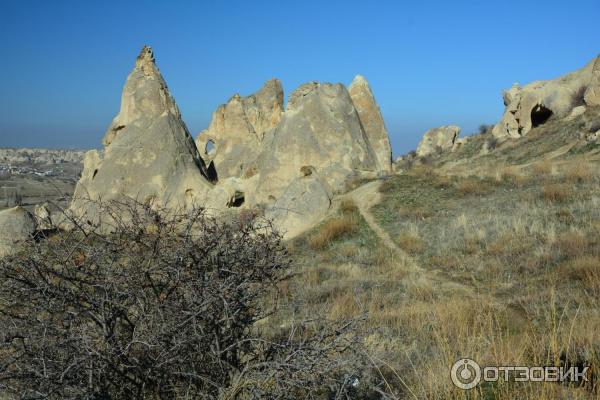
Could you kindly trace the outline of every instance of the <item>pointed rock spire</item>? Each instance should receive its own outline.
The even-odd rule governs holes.
[[[144,46],[136,60],[135,66],[126,81],[121,98],[121,106],[119,114],[115,117],[104,138],[105,152],[101,154],[95,150],[87,153],[82,176],[76,188],[72,208],[86,213],[86,200],[110,200],[125,197],[133,198],[139,201],[152,201],[162,206],[185,207],[192,203],[206,199],[205,193],[213,186],[206,180],[206,169],[203,162],[200,158],[193,140],[181,118],[180,112],[163,79],[155,63],[153,53],[150,47]]]
[[[363,128],[367,136],[376,155],[380,171],[388,173],[392,171],[392,153],[388,133],[383,118],[367,80],[362,75],[357,75],[354,79],[349,87],[348,91],[358,114]]]

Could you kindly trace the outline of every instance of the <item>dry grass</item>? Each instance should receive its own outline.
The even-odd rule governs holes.
[[[595,292],[600,293],[600,257],[588,255],[579,255],[579,256],[564,262],[557,269],[558,279],[581,281],[586,288]]]
[[[547,177],[553,174],[555,168],[554,167],[554,163],[550,160],[544,160],[538,162],[534,164],[532,168],[532,172],[533,176],[540,177]]]
[[[521,170],[515,167],[503,167],[497,176],[497,180],[506,182],[518,187],[522,187],[526,183],[528,179],[521,171]]]
[[[379,186],[378,191],[381,193],[387,193],[393,191],[395,186],[394,185],[393,181],[389,179],[385,179]]]
[[[591,181],[594,177],[593,170],[589,163],[583,162],[575,162],[567,165],[564,170],[563,174],[567,181],[574,183],[582,183]]]
[[[428,218],[432,216],[432,212],[422,207],[412,208],[405,207],[401,207],[398,211],[399,216],[405,218],[409,218],[413,220],[422,220]]]
[[[590,243],[588,239],[583,233],[575,231],[569,231],[560,234],[554,243],[554,247],[558,250],[561,255],[568,257],[575,257],[584,255],[589,249]]]
[[[311,248],[318,250],[324,249],[331,244],[331,242],[346,235],[354,234],[358,229],[358,224],[356,218],[352,215],[343,215],[343,216],[331,219],[327,221],[320,227],[318,231],[308,238],[308,242]]]
[[[567,200],[571,197],[573,193],[573,188],[566,184],[556,183],[547,184],[542,187],[541,194],[542,199],[548,202],[563,202]]]
[[[360,308],[356,296],[351,293],[344,293],[335,298],[332,303],[330,309],[330,318],[335,319],[348,319],[357,316],[360,312]]]
[[[419,253],[423,251],[425,246],[424,242],[418,234],[411,232],[403,232],[398,235],[397,240],[399,247],[405,251],[410,254],[415,254]]]
[[[471,195],[484,195],[490,191],[490,187],[485,182],[471,178],[462,180],[457,183],[456,189],[458,193],[464,196]]]
[[[340,211],[345,214],[349,214],[354,213],[358,211],[358,208],[353,199],[344,199],[340,204]]]

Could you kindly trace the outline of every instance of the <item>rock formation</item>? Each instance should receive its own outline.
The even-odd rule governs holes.
[[[335,84],[310,82],[301,86],[290,95],[286,110],[276,128],[266,134],[262,144],[263,150],[256,161],[256,169],[259,175],[254,193],[256,203],[264,203],[271,204],[282,195],[286,188],[295,178],[303,175],[302,168],[313,167],[335,194],[346,190],[346,183],[354,177],[365,176],[376,176],[378,169],[377,158],[363,129],[357,112],[346,88],[341,84]]]
[[[348,89],[350,96],[359,116],[360,121],[367,137],[376,155],[379,169],[388,173],[392,171],[392,152],[388,134],[382,115],[367,81],[363,76],[357,75],[352,82]]]
[[[287,106],[283,112],[283,91],[279,80],[267,81],[261,90],[247,97],[234,96],[225,104],[218,107],[207,130],[201,132],[196,141],[209,171],[217,181],[209,202],[216,205],[226,202],[231,205],[243,197],[245,206],[259,205],[265,209],[266,216],[273,219],[290,237],[319,222],[330,207],[332,196],[345,191],[349,182],[354,178],[369,177],[390,173],[392,169],[390,143],[383,119],[367,80],[357,75],[349,89],[340,84],[310,82],[302,85],[290,94]]]
[[[31,238],[34,234],[36,230],[36,222],[34,216],[22,207],[18,206],[16,207],[0,211],[0,256],[4,256],[12,253],[18,248],[18,244]]]
[[[286,237],[293,237],[307,229],[321,222],[325,217],[331,205],[332,195],[328,190],[327,186],[318,175],[314,168],[305,168],[305,175],[295,178],[285,190],[281,196],[272,207],[267,210],[266,216],[273,220],[274,224],[282,229]]]
[[[494,126],[492,133],[496,138],[516,138],[526,135],[531,129],[544,123],[552,116],[563,118],[568,116],[575,107],[586,105],[600,105],[600,58],[596,58],[584,68],[553,80],[533,82],[523,87],[516,84],[510,89],[504,92],[503,98],[506,109],[500,122]]]
[[[39,204],[35,206],[34,211],[34,215],[36,222],[38,230],[49,230],[54,228],[51,217],[51,212],[50,212],[48,203],[42,203],[44,204]]]
[[[197,146],[209,167],[213,179],[219,179],[242,176],[246,169],[257,157],[261,150],[261,143],[266,132],[272,129],[279,123],[283,109],[283,89],[279,80],[273,79],[266,82],[262,88],[254,94],[246,97],[241,97],[237,93],[225,104],[219,106],[213,115],[209,128],[201,133],[196,140]]]
[[[206,168],[182,119],[179,110],[164,81],[155,63],[152,51],[149,47],[144,47],[136,60],[135,66],[127,79],[122,95],[120,112],[113,120],[103,140],[104,152],[91,151],[86,154],[82,176],[76,187],[71,209],[78,214],[95,212],[89,200],[114,200],[127,197],[142,202],[151,202],[156,205],[182,208],[205,202],[208,191],[213,187],[207,179]]]
[[[416,152],[417,156],[423,157],[432,154],[438,154],[450,150],[452,150],[457,140],[460,133],[460,128],[457,126],[448,125],[450,126],[444,126],[428,130],[424,135],[417,148]]]
[[[391,171],[391,150],[383,119],[367,82],[360,75],[353,81],[350,94],[344,85],[312,82],[303,85],[290,94],[287,109],[283,111],[283,90],[280,82],[275,79],[269,81],[256,93],[246,97],[235,95],[226,103],[217,108],[208,129],[202,132],[194,143],[157,67],[151,50],[145,46],[127,80],[122,95],[120,112],[114,119],[103,140],[104,150],[85,153],[83,173],[76,188],[70,210],[93,221],[100,221],[102,216],[96,208],[97,201],[118,200],[129,198],[161,207],[176,208],[200,206],[218,213],[230,208],[259,206],[289,237],[320,222],[329,209],[334,195],[345,191],[352,179],[377,176]]]

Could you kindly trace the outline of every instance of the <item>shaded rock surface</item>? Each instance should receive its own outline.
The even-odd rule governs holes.
[[[362,126],[375,154],[378,164],[379,169],[389,173],[392,169],[392,151],[388,133],[381,112],[368,83],[363,76],[357,75],[352,82],[348,89],[350,96],[358,114]]]
[[[266,82],[262,88],[256,93],[246,97],[242,97],[238,94],[234,95],[227,103],[219,106],[213,115],[209,128],[201,133],[196,140],[197,146],[207,164],[213,163],[217,178],[240,177],[251,163],[255,161],[261,150],[261,143],[266,132],[274,128],[279,123],[283,109],[283,89],[279,80],[273,79]]]
[[[332,196],[322,179],[315,173],[310,175],[299,177],[293,180],[273,206],[267,211],[266,216],[274,221],[275,225],[282,228],[286,237],[293,237],[319,223],[324,219],[331,205]]]
[[[419,143],[416,152],[417,156],[426,156],[432,154],[438,154],[447,151],[452,150],[457,140],[460,133],[460,127],[451,125],[450,125],[428,130],[423,136],[423,137]]]
[[[320,83],[312,82],[301,86],[291,94],[287,108],[280,122],[275,129],[267,133],[263,141],[263,150],[256,161],[256,168],[259,174],[255,191],[255,203],[271,203],[280,197],[292,180],[299,176],[303,167],[313,167],[335,194],[345,192],[347,181],[360,176],[375,176],[379,170],[376,156],[362,126],[347,89],[341,84]]]
[[[34,216],[22,207],[19,206],[1,211],[0,212],[0,256],[4,256],[12,253],[17,249],[19,244],[31,238],[34,234],[37,228]]]
[[[116,200],[125,197],[162,206],[181,208],[204,203],[212,186],[206,178],[206,168],[182,119],[178,108],[155,64],[152,50],[145,46],[138,57],[134,68],[128,77],[122,94],[120,112],[114,119],[103,140],[104,152],[93,150],[85,154],[84,170],[76,188],[71,209],[78,213],[93,213],[89,200]]]
[[[575,107],[586,105],[600,105],[600,60],[597,58],[583,68],[553,80],[536,81],[522,87],[517,84],[504,92],[503,96],[505,111],[500,122],[493,127],[492,134],[498,138],[516,138],[526,135],[531,129],[544,123],[552,116],[563,118],[568,116]]]

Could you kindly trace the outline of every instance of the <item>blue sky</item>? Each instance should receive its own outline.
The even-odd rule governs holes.
[[[193,136],[208,125],[213,110],[235,93],[249,95],[274,76],[281,80],[287,95],[301,83],[312,80],[349,83],[357,73],[365,76],[370,83],[385,118],[396,156],[415,148],[424,130],[444,124],[458,124],[466,135],[475,131],[480,123],[495,123],[504,111],[500,92],[515,82],[526,83],[533,80],[552,78],[581,67],[600,53],[600,1],[540,1],[307,1],[152,1],[140,2],[110,1],[0,1],[0,146],[76,147],[83,148],[99,147],[104,131],[118,111],[122,87],[142,44],[153,46],[157,62]]]

